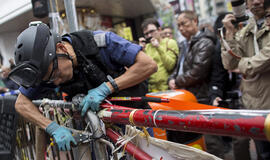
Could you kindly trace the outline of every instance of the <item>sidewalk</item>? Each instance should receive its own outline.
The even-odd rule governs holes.
[[[250,154],[251,160],[257,160],[257,156],[256,151],[255,144],[253,140],[250,140]],[[224,160],[235,160],[233,154],[233,152],[232,147],[229,152],[225,154],[225,156]]]

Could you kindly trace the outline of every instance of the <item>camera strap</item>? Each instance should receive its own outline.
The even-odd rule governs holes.
[[[223,32],[223,26],[220,30],[221,39],[227,52],[232,55],[232,56],[238,58],[236,59],[241,59],[241,57],[235,54],[232,50],[227,41],[225,40]]]
[[[258,55],[259,53],[259,48],[257,40],[257,36],[256,36],[258,28],[257,24],[256,23],[255,21],[254,30],[254,38],[253,36],[254,40],[253,44],[254,42],[255,55]]]

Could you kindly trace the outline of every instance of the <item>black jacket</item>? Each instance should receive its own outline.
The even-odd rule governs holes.
[[[216,39],[213,33],[208,30],[204,29],[206,30],[201,30],[200,34],[191,38],[190,45],[188,52],[186,54],[183,66],[183,74],[179,75],[178,74],[180,67],[180,56],[178,60],[177,66],[174,72],[170,77],[169,80],[171,79],[175,79],[176,86],[179,88],[182,88],[187,90],[193,93],[196,97],[196,98],[201,99],[203,98],[208,99],[208,94],[209,86],[211,71],[212,59],[215,49],[215,45]],[[181,51],[183,51],[181,47]]]
[[[217,40],[217,45],[216,43],[215,51],[213,55],[213,61],[211,69],[211,74],[209,92],[209,97],[211,98],[211,102],[210,102],[211,104],[216,97],[224,98],[224,95],[229,86],[229,76],[228,71],[224,69],[221,58],[221,46],[219,40]]]

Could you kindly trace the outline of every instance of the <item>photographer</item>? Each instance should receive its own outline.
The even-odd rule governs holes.
[[[145,40],[145,49],[144,48],[145,53],[149,56],[157,63],[158,67],[158,71],[150,76],[148,83],[149,92],[162,91],[167,90],[168,88],[167,81],[169,76],[172,72],[175,66],[179,52],[178,46],[176,41],[172,39],[166,38],[162,38],[161,36],[161,32],[162,32],[159,24],[157,20],[153,18],[149,18],[145,20],[144,20],[141,27],[143,31]],[[143,41],[140,41],[140,45],[144,47],[144,45]],[[144,40],[143,38],[140,38],[140,40]]]
[[[232,22],[235,21],[237,16],[232,14],[226,15],[223,21],[224,26],[226,30],[225,36],[225,40],[222,41],[222,59],[224,67],[229,70],[233,72],[240,73],[242,77],[240,88],[242,95],[241,100],[245,109],[270,109],[270,101],[269,97],[270,93],[270,88],[269,84],[270,76],[270,35],[269,28],[265,25],[264,20],[265,13],[264,8],[264,0],[246,0],[248,8],[255,17],[251,17],[247,25],[243,28],[239,30]],[[255,142],[258,155],[258,159],[270,159],[270,150],[269,152],[270,142],[254,140]],[[246,145],[249,145],[248,141],[245,141]],[[241,153],[234,153],[240,155]],[[247,159],[242,157],[241,159]],[[248,153],[243,153],[244,155]]]

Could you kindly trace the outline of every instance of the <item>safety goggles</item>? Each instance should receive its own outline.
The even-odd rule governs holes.
[[[62,57],[70,59],[72,62],[72,67],[73,65],[73,61],[71,56],[67,53],[60,53],[56,54],[56,55],[52,62],[53,62],[53,67],[48,79],[43,82],[49,83],[47,84],[53,83],[53,81],[57,78],[58,64],[58,57]]]
[[[28,62],[26,62],[17,66],[10,72],[8,77],[16,83],[22,86],[27,88],[30,87],[35,86],[40,83],[39,77],[40,73],[35,67]]]
[[[49,80],[45,80],[46,83],[53,83],[53,82],[56,78],[56,71],[58,68],[58,61],[57,57],[59,56],[55,56],[55,58],[53,60],[53,67],[48,79]]]

